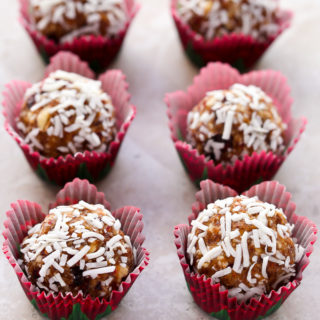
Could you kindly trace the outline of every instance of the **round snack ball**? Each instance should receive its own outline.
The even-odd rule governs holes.
[[[38,152],[45,157],[54,157],[65,156],[68,154],[74,155],[78,152],[91,151],[103,152],[107,151],[109,144],[115,139],[116,131],[115,111],[110,96],[101,89],[101,82],[89,79],[76,74],[59,70],[52,73],[45,79],[41,82],[34,85],[26,91],[24,98],[21,112],[17,120],[17,127],[20,134],[33,150]]]
[[[264,294],[268,294],[272,289],[276,289],[287,282],[296,275],[295,265],[302,257],[304,250],[301,246],[295,243],[292,237],[292,231],[294,226],[289,224],[282,210],[277,208],[272,204],[259,201],[257,197],[236,196],[217,201],[207,206],[191,224],[193,228],[188,236],[188,244],[187,253],[194,270],[198,273],[212,279],[213,283],[220,283],[223,291],[227,289],[230,297],[236,297],[241,301],[245,301],[253,297],[258,297]]]
[[[81,36],[90,35],[113,37],[119,33],[125,26],[128,20],[126,4],[124,0],[30,0],[30,6],[31,18],[35,28],[45,36],[57,42],[64,43],[72,40]]]
[[[284,137],[284,133],[287,125],[283,123],[271,98],[264,93],[261,89],[253,85],[247,86],[240,84],[234,84],[227,90],[217,90],[208,92],[203,100],[189,112],[187,119],[187,140],[200,154],[204,154],[208,160],[212,159],[217,163],[234,163],[236,159],[241,159],[246,155],[250,155],[254,152],[258,153],[264,150],[267,152],[271,151],[276,154],[280,154],[285,150]]]
[[[60,206],[50,210],[43,222],[36,225],[28,231],[28,235],[21,244],[21,252],[23,256],[23,266],[28,277],[32,284],[42,290],[65,294],[70,292],[75,296],[81,291],[84,296],[99,297],[109,299],[112,290],[118,289],[121,281],[127,277],[134,267],[134,257],[130,238],[120,230],[121,224],[119,220],[115,219],[109,211],[99,204],[94,205],[81,201],[77,204],[68,206]]]
[[[178,11],[183,21],[189,25],[195,32],[201,35],[208,40],[228,34],[232,33],[249,35],[258,40],[263,41],[276,34],[279,28],[278,25],[279,15],[278,0],[179,0],[178,5]]]

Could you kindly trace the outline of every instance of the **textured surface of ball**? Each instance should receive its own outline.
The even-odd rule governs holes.
[[[31,16],[36,29],[40,31],[45,36],[57,42],[67,42],[79,37],[87,35],[98,35],[112,37],[118,34],[125,26],[128,19],[126,5],[124,0],[30,0],[30,7]]]
[[[208,160],[212,159],[217,163],[234,163],[235,160],[241,159],[246,155],[252,155],[253,152],[260,153],[261,151],[272,152],[279,155],[285,150],[284,137],[286,125],[283,123],[271,98],[264,93],[261,89],[253,85],[247,86],[240,84],[234,84],[227,90],[217,90],[209,92],[206,95],[189,113],[187,119],[187,140],[200,154],[204,154]]]
[[[109,299],[112,290],[118,289],[120,284],[134,268],[134,257],[130,238],[121,231],[121,224],[119,220],[115,219],[109,211],[99,204],[94,205],[81,201],[77,204],[69,206],[60,206],[50,210],[43,222],[36,225],[28,231],[28,235],[21,244],[21,251],[23,258],[22,266],[33,285],[46,292],[50,292],[66,294],[70,292],[75,296],[79,293],[88,296]]]
[[[46,157],[52,157],[65,156],[68,154],[74,155],[78,152],[91,151],[103,152],[107,151],[109,144],[115,139],[116,131],[115,111],[110,96],[102,90],[100,81],[91,80],[80,75],[59,70],[50,74],[46,79],[34,85],[26,91],[21,111],[17,121],[17,127],[25,142],[35,151]]]
[[[271,204],[260,201],[255,197],[238,196],[224,199],[208,205],[191,224],[192,228],[188,238],[188,245],[187,252],[193,269],[199,274],[203,274],[212,279],[213,283],[220,283],[222,290],[227,289],[230,297],[236,296],[240,301],[245,301],[253,297],[258,297],[264,294],[268,294],[272,289],[277,290],[280,286],[285,284],[296,275],[295,264],[301,260],[304,250],[300,245],[296,244],[292,236],[293,225],[289,224],[282,210]]]

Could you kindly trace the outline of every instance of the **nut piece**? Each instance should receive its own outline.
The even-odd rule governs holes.
[[[45,131],[48,125],[49,119],[50,117],[49,108],[45,108],[38,114],[37,119],[37,123],[38,127],[41,131]]]

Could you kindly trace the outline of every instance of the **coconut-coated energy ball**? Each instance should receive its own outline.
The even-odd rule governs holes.
[[[278,30],[279,10],[277,0],[178,0],[178,11],[182,20],[190,26],[192,30],[201,35],[207,40],[233,33],[240,34],[249,35],[258,40],[263,41],[276,34]]]
[[[91,35],[112,37],[118,34],[125,26],[128,19],[126,4],[124,0],[30,0],[30,14],[35,28],[48,38],[61,43],[70,41],[81,36]]]
[[[78,152],[91,151],[103,152],[107,151],[109,144],[115,139],[116,133],[116,128],[115,111],[110,96],[101,89],[101,82],[89,79],[76,74],[59,70],[52,73],[45,79],[41,82],[35,84],[26,91],[23,101],[22,108],[17,120],[17,127],[20,134],[28,145],[35,151],[46,157],[53,157],[55,158],[69,154],[73,155]]]
[[[289,282],[296,274],[296,263],[300,261],[305,249],[294,242],[292,235],[293,225],[289,224],[282,210],[271,204],[260,201],[257,197],[236,196],[217,201],[208,205],[191,224],[193,228],[188,236],[188,245],[187,252],[192,268],[198,273],[212,279],[213,283],[220,283],[223,290],[227,289],[230,297],[236,297],[241,301],[267,294],[273,289],[277,290],[280,286]]]
[[[117,289],[122,281],[127,277],[134,267],[134,257],[130,238],[121,231],[121,224],[119,220],[115,219],[109,211],[99,204],[94,205],[81,201],[74,205],[57,207],[51,210],[42,223],[38,224],[28,231],[28,235],[21,244],[21,252],[23,256],[23,268],[32,284],[44,291],[65,294],[70,292],[75,296],[80,292],[87,296],[109,299],[112,290]]]
[[[250,155],[254,152],[258,153],[262,151],[271,152],[275,154],[280,154],[285,150],[284,135],[287,124],[283,123],[271,98],[267,95],[258,87],[251,85],[247,86],[240,84],[234,84],[227,90],[218,90],[207,92],[206,96],[188,113],[187,122],[187,140],[200,154],[204,154],[208,160],[213,160],[217,163],[221,163],[225,164],[232,163],[237,159],[241,159],[246,155]]]

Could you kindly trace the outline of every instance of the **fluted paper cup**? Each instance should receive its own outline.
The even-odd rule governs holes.
[[[201,180],[209,179],[229,186],[240,192],[259,182],[272,179],[279,169],[282,164],[295,147],[305,129],[307,121],[304,117],[296,119],[292,117],[291,110],[292,100],[286,78],[280,72],[269,70],[255,71],[242,75],[235,69],[226,64],[218,63],[209,63],[206,67],[201,69],[200,74],[195,77],[192,85],[188,88],[186,92],[180,91],[170,93],[165,96],[165,101],[167,105],[167,113],[169,120],[169,127],[171,131],[171,136],[181,160],[189,176],[194,183],[198,185]],[[267,95],[271,97],[283,122],[288,126],[285,132],[285,149],[283,153],[279,155],[269,152],[262,152],[244,156],[244,158],[236,160],[234,164],[223,165],[221,164],[215,164],[213,160],[207,161],[204,155],[200,155],[196,149],[186,142],[187,130],[187,115],[202,99],[208,91],[223,89],[227,89],[235,83],[240,83],[246,85],[254,85],[261,88]]]
[[[34,26],[30,17],[30,0],[20,0],[20,21],[34,43],[39,53],[45,62],[49,63],[51,57],[60,51],[69,51],[78,55],[82,60],[87,61],[92,69],[98,72],[102,71],[111,63],[118,53],[121,48],[123,42],[130,25],[138,11],[140,7],[134,0],[125,0],[128,18],[126,25],[117,35],[111,38],[110,37],[96,36],[83,36],[76,38],[69,42],[63,43],[57,43],[41,34]]]
[[[4,230],[3,235],[5,239],[3,246],[3,251],[9,262],[13,268],[22,287],[27,297],[30,301],[41,314],[55,320],[64,319],[75,320],[84,319],[97,320],[109,314],[117,308],[120,302],[149,262],[149,252],[142,246],[145,238],[142,234],[143,226],[142,220],[143,216],[138,208],[128,206],[116,210],[112,212],[113,216],[121,222],[123,232],[130,237],[133,246],[136,250],[136,263],[134,269],[121,284],[117,290],[113,290],[109,300],[99,298],[83,297],[81,293],[74,297],[71,293],[65,295],[45,292],[40,290],[29,281],[17,261],[21,258],[20,253],[20,245],[27,234],[29,228],[43,221],[46,215],[40,206],[36,203],[25,200],[19,200],[11,205],[11,209],[7,213],[8,218],[4,223]],[[82,200],[92,204],[103,204],[108,210],[111,206],[102,193],[97,191],[96,187],[92,185],[86,180],[75,179],[73,182],[69,183],[57,194],[55,203],[50,205],[49,209],[59,205],[68,205],[76,203]]]
[[[186,252],[187,248],[187,239],[188,235],[191,230],[191,221],[197,218],[200,212],[207,207],[208,204],[224,198],[237,195],[238,193],[230,188],[213,182],[209,180],[201,181],[201,189],[196,195],[196,201],[192,207],[192,213],[188,218],[190,224],[183,224],[176,226],[174,232],[177,251],[181,266],[190,292],[194,300],[201,309],[218,319],[225,320],[247,320],[262,319],[274,313],[300,284],[302,280],[302,273],[310,262],[309,257],[313,250],[313,245],[316,241],[317,227],[306,217],[295,215],[296,204],[291,200],[291,194],[287,192],[284,186],[275,181],[262,183],[251,188],[243,194],[249,197],[257,196],[262,201],[274,204],[277,208],[282,208],[290,224],[294,224],[293,235],[297,240],[297,242],[305,248],[304,255],[297,264],[296,269],[296,276],[284,286],[272,291],[266,295],[264,294],[257,299],[253,298],[246,302],[239,303],[236,297],[228,298],[228,291],[223,291],[220,287],[220,283],[212,284],[210,279],[195,273],[189,263],[188,257]]]
[[[32,150],[19,134],[16,124],[16,119],[20,112],[23,98],[26,91],[31,85],[31,83],[19,81],[13,81],[7,84],[3,94],[4,98],[3,103],[3,112],[5,119],[5,129],[15,140],[23,151],[25,156],[33,170],[43,179],[54,184],[63,185],[67,182],[72,180],[76,177],[85,178],[92,182],[103,178],[110,170],[114,163],[122,142],[130,125],[134,118],[136,113],[136,108],[130,102],[130,95],[128,91],[128,86],[125,75],[119,70],[111,70],[104,73],[98,78],[102,83],[102,89],[111,97],[115,110],[117,134],[114,141],[111,142],[106,152],[99,152],[91,151],[79,152],[74,155],[61,156],[57,158],[47,158]],[[45,77],[57,70],[63,70],[75,73],[93,79],[95,74],[91,71],[86,62],[81,61],[76,55],[66,52],[61,52],[52,58],[50,63],[45,72]]]
[[[244,71],[254,65],[257,61],[277,38],[281,35],[283,31],[289,27],[293,16],[293,12],[286,10],[281,10],[279,14],[278,25],[278,29],[277,33],[269,37],[264,41],[259,41],[248,35],[231,33],[231,34],[209,40],[204,39],[204,37],[198,34],[191,29],[189,25],[182,21],[177,10],[178,0],[171,0],[171,13],[179,34],[180,39],[187,55],[196,66],[201,67],[212,61],[219,61],[228,63],[240,71]]]

